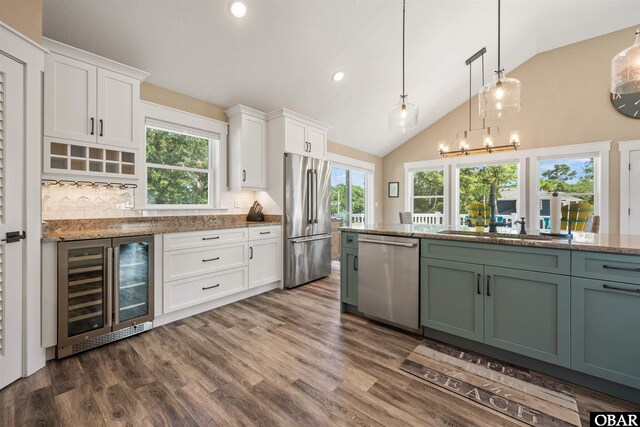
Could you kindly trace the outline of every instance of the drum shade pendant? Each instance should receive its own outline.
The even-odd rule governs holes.
[[[630,47],[617,54],[613,59],[611,63],[611,93],[616,94],[627,94],[640,92],[640,28],[635,31],[636,36],[635,43]]]
[[[500,31],[501,27],[500,17],[501,7],[501,1],[498,0],[498,68],[495,72],[495,78],[486,85],[481,88],[478,98],[479,102],[479,114],[482,119],[495,119],[507,117],[515,114],[520,111],[520,97],[521,85],[519,80],[507,77],[501,65],[500,57],[501,49],[500,41],[501,35]]]
[[[400,103],[391,108],[389,115],[389,128],[399,130],[403,133],[417,128],[418,109],[415,105],[405,102],[408,96],[405,92],[405,18],[406,14],[405,7],[405,0],[403,0],[402,49],[402,94]]]

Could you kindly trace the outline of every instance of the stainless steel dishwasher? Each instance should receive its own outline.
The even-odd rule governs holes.
[[[419,239],[376,235],[360,234],[358,241],[359,252],[358,257],[358,309],[369,317],[387,322],[394,325],[415,330],[419,329]]]

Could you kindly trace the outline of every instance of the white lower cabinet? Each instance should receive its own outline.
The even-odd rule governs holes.
[[[166,252],[164,256],[164,275],[165,281],[170,281],[182,279],[193,276],[207,274],[238,267],[242,267],[247,265],[247,242],[228,245],[215,245],[193,249],[188,249]]]
[[[281,242],[281,238],[273,238],[271,239],[252,241],[249,245],[249,288],[252,288],[271,283],[281,280],[282,274],[282,264],[281,259],[282,255]]]
[[[247,292],[252,288],[268,285],[273,285],[280,281],[282,276],[281,225],[256,227],[166,234],[163,237],[163,279],[162,312],[166,314],[193,307],[193,309],[173,314],[174,319],[195,314],[188,312],[196,310],[198,305],[237,294],[236,300],[243,298],[241,292],[246,292],[248,297],[261,291]],[[210,309],[210,305],[202,305],[203,310]],[[265,286],[265,290],[273,288]]]
[[[170,282],[165,284],[164,312],[166,313],[227,296],[241,291],[246,289],[248,270],[247,266],[214,274],[199,276],[187,279]]]

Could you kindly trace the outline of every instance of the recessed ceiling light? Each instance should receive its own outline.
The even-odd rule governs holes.
[[[337,82],[342,80],[344,77],[344,72],[339,71],[335,73],[334,73],[332,77],[333,80]]]
[[[234,1],[230,6],[230,11],[233,16],[239,18],[245,16],[247,10],[246,6],[243,2],[239,1]]]

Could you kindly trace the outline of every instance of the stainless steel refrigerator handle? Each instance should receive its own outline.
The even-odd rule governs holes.
[[[361,243],[369,243],[376,244],[393,246],[410,248],[414,248],[416,245],[416,243],[405,243],[388,241],[376,240],[362,239],[357,240]]]
[[[109,247],[110,248],[106,248],[107,254],[107,264],[106,268],[107,274],[107,300],[104,305],[103,312],[106,312],[106,322],[108,326],[112,326],[112,312],[111,308],[112,304],[111,302],[113,298],[113,272],[112,268],[113,260],[113,248]]]
[[[322,240],[331,239],[332,237],[331,235],[327,235],[325,236],[313,237],[309,238],[295,239],[291,239],[292,243],[302,243],[315,241]]]
[[[313,183],[314,187],[314,223],[318,223],[318,175],[317,170],[316,168],[313,172],[313,176],[314,178]]]
[[[307,170],[307,222],[308,224],[313,222],[313,214],[312,193],[312,184],[311,179],[312,175],[311,170]]]
[[[114,319],[113,324],[115,325],[119,324],[119,289],[120,285],[119,280],[119,263],[120,247],[116,246],[113,250],[113,313]]]

